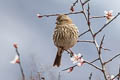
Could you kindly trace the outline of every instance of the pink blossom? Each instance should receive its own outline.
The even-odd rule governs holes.
[[[18,55],[15,56],[15,57],[10,63],[14,64],[19,63],[20,63],[20,60]]]

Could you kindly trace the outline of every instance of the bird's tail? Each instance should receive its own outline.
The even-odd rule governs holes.
[[[53,66],[55,66],[59,67],[61,63],[62,52],[65,51],[63,49],[59,48],[58,49],[57,53]]]

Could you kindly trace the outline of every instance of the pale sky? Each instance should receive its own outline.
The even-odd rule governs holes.
[[[16,64],[10,64],[10,62],[14,57],[16,55],[15,50],[13,47],[14,42],[18,43],[19,51],[21,55],[21,62],[27,79],[29,79],[31,72],[32,71],[34,75],[36,75],[36,71],[41,72],[42,72],[42,76],[43,76],[48,80],[57,80],[58,75],[59,71],[73,65],[68,54],[65,51],[62,58],[62,64],[60,68],[53,68],[52,65],[56,55],[57,49],[54,45],[52,40],[52,36],[55,25],[56,19],[56,17],[52,17],[46,18],[46,17],[39,19],[36,15],[37,13],[44,14],[66,13],[70,12],[69,8],[75,0],[0,0],[0,53],[0,80],[20,80],[21,76],[20,69],[19,71],[19,66]],[[104,29],[102,33],[97,36],[97,41],[100,41],[103,35],[105,34],[104,48],[105,47],[112,49],[113,50],[109,52],[105,51],[103,53],[103,57],[106,61],[107,60],[120,52],[120,47],[119,43],[120,39],[120,23],[119,21],[120,17],[119,17],[111,23],[106,29]],[[92,71],[94,80],[102,80],[103,75],[97,70],[92,67],[85,64],[81,67],[76,67],[71,73],[63,72],[61,74],[61,80],[88,80],[89,75]],[[91,15],[96,16],[103,16],[105,10],[113,10],[113,15],[117,15],[117,12],[120,12],[120,1],[118,0],[91,0],[90,5]],[[94,45],[86,43],[78,43],[71,49],[76,53],[80,53],[82,54],[84,59],[90,61],[97,57],[97,55],[96,50]],[[75,15],[70,15],[73,21],[79,29],[80,33],[84,32],[87,28],[83,15],[79,14]],[[109,73],[114,75],[117,74],[120,62],[120,57],[116,59],[106,67]],[[106,19],[97,19],[95,20],[93,19],[91,24],[94,31],[98,30],[102,25],[106,23]],[[91,39],[89,34],[80,38],[80,40],[86,40]],[[79,2],[75,8],[75,11],[81,11],[80,5]],[[95,64],[99,65],[97,62]]]

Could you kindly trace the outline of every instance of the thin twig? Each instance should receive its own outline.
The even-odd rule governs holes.
[[[87,61],[84,61],[84,63],[86,63],[92,66],[98,70],[102,71],[102,69],[91,63]]]
[[[93,43],[93,41],[91,40],[79,40],[76,42],[82,42]]]
[[[102,47],[102,49],[107,51],[111,51],[113,50]]]
[[[60,71],[65,71],[71,68],[72,67],[73,68],[77,66],[78,65],[73,65],[75,66],[72,66],[62,70]]]
[[[120,76],[120,73],[118,73],[115,77],[110,80],[113,80],[119,76]]]
[[[86,61],[84,61],[83,64],[85,63],[90,65],[99,70],[101,71],[103,70],[90,62]],[[65,71],[71,68],[72,67],[73,68],[78,66],[76,65],[69,67],[65,69],[61,70],[64,71]]]
[[[105,18],[107,16],[94,16],[90,17],[90,19],[102,18]]]
[[[62,13],[66,15],[75,14],[80,14],[84,12],[82,11],[78,11],[74,12],[64,13]],[[61,14],[61,13],[57,14],[50,14],[44,15],[40,15],[40,17],[46,17],[57,16]],[[39,17],[39,16],[38,15],[38,17]]]
[[[99,33],[108,25],[120,15],[120,11],[114,18],[107,23],[103,25],[103,27],[98,30],[94,35],[95,36]]]
[[[86,1],[82,3],[83,6],[91,0],[86,0]]]
[[[85,12],[84,6],[82,0],[80,0],[80,1],[82,8],[83,11],[82,12],[87,22],[87,16]]]
[[[90,73],[89,80],[93,79],[92,78],[92,73]]]
[[[91,63],[93,63],[99,60],[99,58],[96,59],[90,62]]]
[[[99,48],[99,52],[97,53],[101,54],[101,50],[102,48],[103,42],[105,35],[104,35],[101,41]]]
[[[118,54],[116,55],[107,61],[103,63],[106,64],[110,62],[119,56],[120,56],[120,54]]]
[[[22,76],[22,80],[25,80],[25,77],[23,69],[21,64],[21,60],[18,64],[19,64],[20,69]],[[20,59],[20,54],[17,47],[16,49],[15,47],[17,55],[19,56],[19,61]]]
[[[72,5],[70,9],[73,13],[74,10],[74,6],[78,3],[78,0],[76,0]]]
[[[98,52],[99,57],[102,68],[102,70],[105,80],[107,80],[107,77],[105,67],[104,63],[101,56],[101,52],[104,39],[105,35],[104,35],[101,41],[100,46]]]
[[[80,34],[78,37],[80,37],[90,31],[89,28],[88,30]]]
[[[90,7],[88,2],[88,11],[87,9],[88,13],[87,15],[88,17],[87,21],[86,19],[88,27],[90,31],[91,35],[94,36],[93,29],[92,31],[90,20]],[[94,38],[95,37],[93,37],[93,38]]]

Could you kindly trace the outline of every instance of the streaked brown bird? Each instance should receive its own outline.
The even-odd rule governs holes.
[[[61,57],[64,50],[68,50],[68,49],[73,47],[77,42],[78,38],[78,29],[75,25],[75,24],[72,23],[72,19],[66,15],[62,14],[58,16],[56,20],[56,22],[57,20],[56,25],[53,36],[53,40],[55,45],[58,49],[57,53],[53,66],[55,66],[59,67],[61,63]]]

